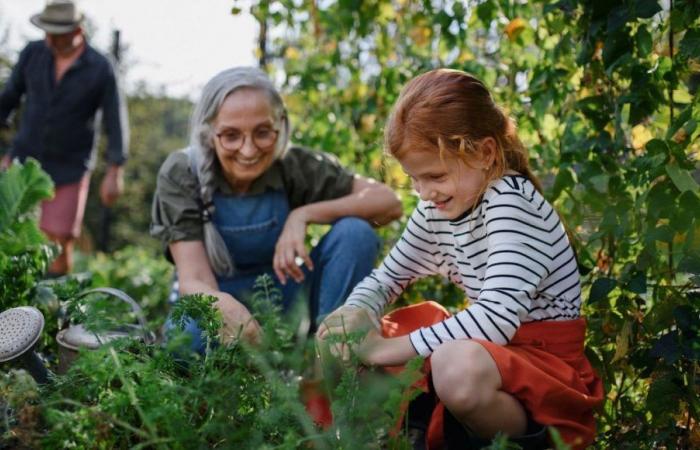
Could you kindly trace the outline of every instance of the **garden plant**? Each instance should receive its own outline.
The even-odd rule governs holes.
[[[382,125],[402,86],[414,75],[439,66],[471,71],[493,88],[497,99],[517,121],[538,175],[545,181],[547,198],[555,205],[574,237],[584,283],[584,312],[588,321],[587,353],[605,383],[607,397],[598,415],[597,449],[700,449],[700,190],[698,186],[700,49],[700,2],[693,0],[536,1],[350,0],[328,1],[260,0],[249,9],[261,25],[258,54],[262,66],[282,84],[294,128],[293,142],[334,152],[343,163],[387,183],[402,192],[406,212],[417,202],[399,166],[382,153]],[[399,379],[351,362],[346,366],[330,367],[320,388],[330,397],[334,423],[329,429],[315,424],[305,409],[304,398],[316,354],[312,340],[298,329],[301,317],[283,318],[268,304],[278,295],[267,278],[258,280],[256,314],[265,331],[260,346],[216,346],[214,338],[205,357],[188,353],[185,336],[151,346],[128,339],[82,353],[67,373],[40,388],[27,373],[6,364],[0,367],[0,448],[410,448],[398,420],[421,362],[417,360]],[[131,172],[133,197],[116,227],[120,249],[110,254],[87,254],[78,261],[78,275],[60,280],[42,280],[55,251],[36,227],[36,204],[52,195],[52,183],[32,160],[0,173],[0,310],[22,305],[36,305],[48,320],[37,350],[51,369],[57,367],[55,334],[71,320],[87,324],[96,331],[116,325],[109,318],[132,319],[123,311],[106,316],[106,299],[77,302],[76,294],[93,286],[120,288],[142,304],[151,330],[158,333],[166,316],[172,269],[147,236],[147,218],[154,178],[145,169],[159,166],[150,147],[164,153],[184,144],[187,102],[150,97],[141,93],[129,99],[139,117]],[[464,306],[464,295],[440,279],[417,282],[399,301],[400,305],[433,298],[455,309]],[[198,317],[210,339],[221,321],[206,296],[190,296],[179,303],[173,314]],[[380,231],[387,248],[400,234],[401,224]],[[505,439],[498,437],[491,448],[510,448]],[[232,1],[234,15],[250,3]],[[166,137],[172,149],[157,147]]]

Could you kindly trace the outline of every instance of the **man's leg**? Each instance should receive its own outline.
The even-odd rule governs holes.
[[[57,276],[64,275],[72,270],[73,262],[73,252],[75,240],[80,234],[88,194],[90,174],[86,173],[80,181],[70,184],[56,187],[54,198],[48,201],[42,202],[41,211],[40,228],[44,231],[51,241],[61,245],[61,253],[49,268],[49,274]]]
[[[60,253],[49,266],[48,273],[52,276],[60,276],[71,272],[73,267],[73,261],[74,239],[71,237],[61,237],[46,233],[49,239],[60,246]]]
[[[335,222],[330,230],[313,250],[311,254],[315,269],[311,274],[310,301],[311,317],[314,322],[312,329],[316,327],[324,317],[342,304],[356,285],[371,272],[374,267],[379,248],[379,241],[375,232],[368,222],[355,217],[345,217]]]

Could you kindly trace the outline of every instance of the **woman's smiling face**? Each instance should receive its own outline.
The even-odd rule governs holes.
[[[441,216],[447,219],[455,219],[475,205],[486,182],[486,173],[483,169],[470,167],[460,158],[446,152],[442,160],[436,151],[416,150],[408,150],[401,155],[399,162],[406,173],[411,178],[414,188],[422,200],[432,202]]]
[[[238,192],[246,192],[253,181],[262,175],[271,165],[275,157],[275,143],[261,148],[254,141],[254,136],[272,132],[276,133],[276,123],[270,101],[266,93],[260,90],[244,88],[235,91],[227,96],[220,108],[217,115],[212,124],[214,135],[212,139],[214,147],[225,177],[233,189]],[[232,150],[225,147],[222,142],[232,141],[236,139],[243,139],[242,146],[238,149]]]

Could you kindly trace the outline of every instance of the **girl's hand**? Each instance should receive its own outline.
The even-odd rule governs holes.
[[[418,355],[410,342],[408,335],[392,338],[385,338],[380,334],[378,330],[370,330],[360,344],[355,349],[356,354],[364,364],[372,366],[394,366],[403,364]]]
[[[316,336],[321,346],[327,347],[332,355],[345,361],[348,361],[350,357],[350,351],[349,344],[345,342],[341,342],[329,344],[325,341],[331,336],[335,335],[344,336],[354,331],[373,330],[377,330],[367,311],[363,308],[348,306],[341,306],[326,317],[319,327]]]
[[[213,305],[222,313],[223,322],[223,326],[220,332],[220,339],[223,344],[228,344],[240,338],[247,342],[254,344],[258,344],[261,334],[261,328],[245,306],[230,296],[227,298],[221,298]]]
[[[341,306],[327,316],[319,327],[316,334],[317,338],[323,340],[332,335],[341,335],[360,330],[364,330],[377,329],[368,312],[363,308],[351,306]]]
[[[309,270],[313,270],[313,264],[305,245],[306,231],[308,222],[304,212],[304,208],[300,207],[291,211],[288,216],[281,234],[277,242],[275,252],[273,259],[273,268],[280,282],[284,285],[289,277],[300,283],[304,280],[304,274],[301,268],[297,263],[297,258],[300,258]]]

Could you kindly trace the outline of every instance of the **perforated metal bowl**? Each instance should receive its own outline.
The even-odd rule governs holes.
[[[32,348],[41,335],[44,325],[44,318],[41,312],[36,308],[27,306],[23,306],[10,309],[0,313],[0,363],[18,358]]]

